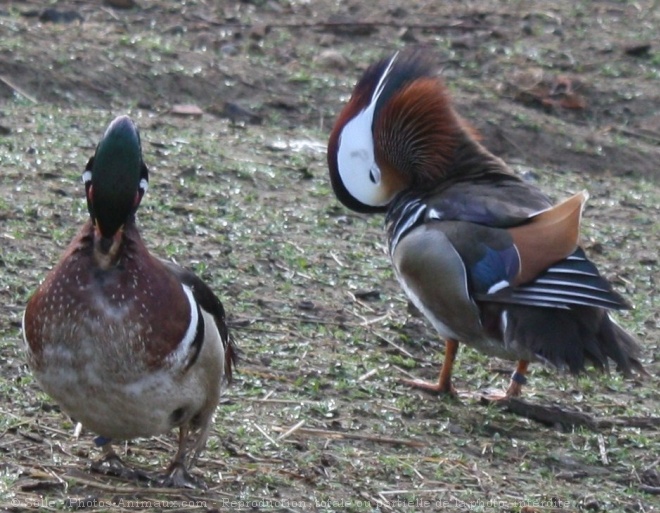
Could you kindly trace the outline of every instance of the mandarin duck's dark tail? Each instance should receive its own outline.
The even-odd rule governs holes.
[[[626,377],[632,377],[635,372],[641,375],[648,375],[638,358],[641,351],[638,343],[633,336],[616,323],[607,313],[603,312],[603,316],[599,330],[596,336],[603,354],[613,360],[616,364],[619,371]]]
[[[559,368],[577,374],[584,370],[588,362],[599,370],[608,371],[610,359],[616,364],[618,370],[626,377],[630,377],[635,373],[647,375],[639,359],[641,351],[638,343],[633,336],[626,331],[613,320],[605,309],[589,306],[576,305],[569,309],[560,309],[518,305],[507,305],[507,321],[504,337],[507,344],[516,344],[535,354],[538,358]]]

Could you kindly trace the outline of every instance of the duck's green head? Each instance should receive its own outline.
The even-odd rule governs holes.
[[[93,221],[98,228],[103,238],[111,239],[126,222],[130,218],[134,215],[148,186],[148,170],[143,161],[139,133],[135,124],[128,116],[120,116],[112,121],[99,143],[94,156],[90,159],[83,174],[83,180],[85,184],[88,209]]]

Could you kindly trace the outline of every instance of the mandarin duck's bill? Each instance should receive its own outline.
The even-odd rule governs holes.
[[[139,134],[132,120],[122,115],[111,123],[86,167],[83,176],[90,217],[27,304],[23,324],[29,365],[42,388],[73,418],[100,436],[96,440],[105,452],[104,461],[122,467],[110,444],[113,439],[124,440],[161,434],[179,427],[178,450],[161,483],[174,486],[195,486],[200,484],[187,471],[205,445],[224,382],[231,381],[236,352],[226,325],[223,305],[207,285],[192,273],[172,263],[160,260],[149,253],[138,232],[135,216],[148,184],[148,171],[143,161]]]
[[[390,254],[397,277],[406,294],[446,340],[445,360],[437,384],[414,381],[409,384],[434,392],[454,392],[450,377],[459,341],[490,355],[519,361],[505,396],[519,396],[529,362],[542,361],[577,374],[589,362],[603,370],[611,359],[625,376],[645,373],[638,358],[640,350],[634,338],[612,320],[607,310],[629,307],[601,275],[579,246],[580,221],[587,194],[583,191],[554,206],[541,190],[521,180],[499,159],[483,148],[471,127],[454,112],[447,91],[426,54],[418,51],[398,53],[371,66],[358,82],[349,101],[340,114],[329,139],[328,160],[331,182],[338,199],[347,207],[360,212],[386,212]]]

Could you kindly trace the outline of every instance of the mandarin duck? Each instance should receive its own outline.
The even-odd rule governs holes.
[[[148,184],[148,170],[143,160],[138,130],[130,117],[122,116],[111,122],[83,173],[89,218],[70,244],[59,261],[29,300],[23,318],[23,331],[30,368],[41,387],[73,418],[99,436],[94,442],[104,450],[102,461],[126,469],[112,449],[111,441],[154,436],[179,427],[178,451],[159,483],[172,486],[200,486],[187,471],[205,445],[224,382],[230,382],[237,353],[227,327],[222,303],[200,278],[175,264],[158,259],[148,251],[138,231],[135,216]]]
[[[637,341],[611,318],[607,310],[628,308],[628,304],[601,275],[579,244],[580,221],[588,193],[581,192],[554,206],[540,189],[519,179],[503,161],[488,151],[479,141],[475,131],[455,112],[445,85],[437,76],[429,56],[420,50],[400,52],[369,67],[355,86],[352,96],[339,115],[330,136],[327,155],[331,183],[336,196],[348,208],[362,213],[386,212],[389,253],[397,279],[411,302],[420,310],[446,342],[444,360],[437,383],[404,379],[408,384],[432,393],[456,393],[450,378],[460,341],[486,354],[519,362],[505,393],[493,394],[499,399],[520,395],[530,361],[541,361],[577,374],[589,363],[606,370],[611,359],[625,376],[645,372],[638,358],[640,351]]]

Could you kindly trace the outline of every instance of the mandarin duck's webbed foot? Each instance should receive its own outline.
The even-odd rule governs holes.
[[[506,391],[489,391],[482,396],[488,401],[497,401],[506,400],[515,397],[520,397],[522,392],[522,386],[526,384],[527,380],[526,376],[529,362],[525,360],[519,360],[516,370],[511,375],[510,383]]]
[[[401,382],[406,385],[433,395],[446,395],[457,398],[458,394],[451,381],[452,372],[454,363],[459,347],[458,342],[451,339],[447,339],[445,349],[445,358],[439,374],[438,380],[436,383],[419,380],[402,379]]]

